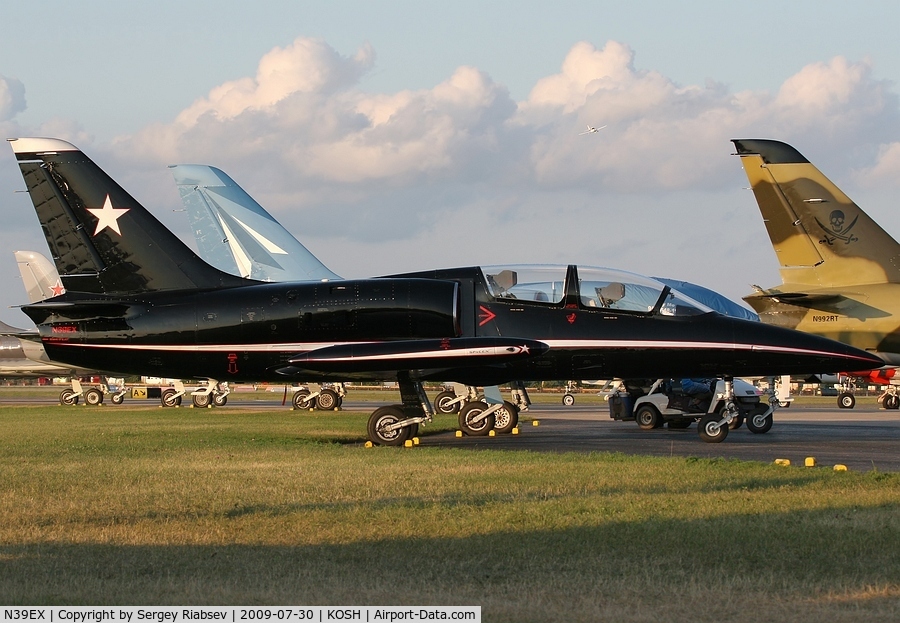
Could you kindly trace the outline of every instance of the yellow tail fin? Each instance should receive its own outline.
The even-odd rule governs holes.
[[[812,164],[791,146],[778,141],[759,139],[733,140],[756,198],[767,230],[780,264],[780,273],[784,283],[807,286],[832,287],[891,282],[900,282],[900,245]]]

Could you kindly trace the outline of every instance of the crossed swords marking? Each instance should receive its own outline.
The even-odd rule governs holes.
[[[827,244],[831,246],[834,244],[835,240],[840,240],[847,244],[860,240],[850,232],[855,225],[859,217],[858,214],[851,223],[844,229],[844,233],[840,233],[828,228],[815,216],[815,220],[825,233],[823,238],[819,242],[819,244]],[[829,231],[832,235],[829,235]]]

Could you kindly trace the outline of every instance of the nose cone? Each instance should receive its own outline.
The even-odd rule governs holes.
[[[751,322],[735,320],[736,357],[747,357],[747,363],[753,367],[759,366],[768,369],[758,374],[767,375],[846,372],[852,370],[869,370],[882,367],[885,362],[880,358],[867,352],[834,340],[789,329]]]

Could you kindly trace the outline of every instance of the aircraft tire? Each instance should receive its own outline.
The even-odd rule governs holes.
[[[721,420],[718,414],[709,414],[704,416],[699,420],[698,427],[698,432],[702,441],[709,443],[719,443],[725,440],[728,434],[729,430],[728,426],[718,424]]]
[[[338,398],[337,393],[330,389],[322,389],[320,393],[316,398],[316,408],[320,410],[329,411],[337,409]]]
[[[565,406],[573,406],[575,403],[575,396],[571,394],[567,393],[562,397],[562,404]]]
[[[853,409],[856,402],[855,397],[852,393],[848,392],[844,392],[839,394],[837,402],[838,402],[838,407],[844,409]]]
[[[456,394],[451,391],[442,391],[434,398],[434,407],[436,412],[446,414],[457,413],[460,409],[460,402],[453,402],[456,398]]]
[[[99,390],[95,388],[92,388],[87,390],[84,394],[85,404],[95,406],[102,404],[103,400],[103,393]]]
[[[215,393],[213,395],[213,404],[218,407],[224,407],[227,403],[227,395]]]
[[[300,389],[293,394],[292,399],[292,408],[305,410],[310,409],[313,403],[309,399],[309,391],[305,389]]]
[[[516,406],[508,401],[504,401],[502,408],[494,412],[495,422],[494,429],[497,434],[508,434],[518,425],[519,412]]]
[[[659,411],[654,406],[647,404],[643,404],[636,410],[634,417],[637,424],[643,430],[651,430],[659,428],[665,423]]]
[[[468,436],[487,436],[494,427],[495,423],[495,419],[494,414],[490,414],[482,420],[475,422],[472,421],[489,407],[483,402],[479,401],[474,401],[465,405],[459,412],[458,421],[460,429]]]
[[[900,397],[893,395],[889,395],[884,398],[883,404],[885,409],[895,410],[900,408]]]
[[[176,390],[172,388],[168,388],[161,393],[161,403],[163,407],[173,407],[180,406],[182,402],[182,396],[176,396]]]
[[[211,394],[197,394],[191,396],[193,406],[197,408],[207,408],[211,403]]]
[[[64,389],[60,394],[59,400],[62,405],[72,406],[78,404],[79,396],[71,389]]]
[[[773,424],[773,414],[770,414],[764,418],[761,422],[757,421],[758,417],[762,415],[767,410],[762,404],[756,408],[756,410],[747,417],[746,422],[748,430],[755,434],[763,434],[769,431]]]
[[[122,394],[116,393],[112,395],[110,399],[112,403],[116,405],[120,405],[124,402],[124,398],[125,398],[124,394]]]
[[[405,419],[405,415],[400,405],[392,405],[390,406],[385,406],[375,410],[370,416],[367,426],[368,437],[371,442],[378,445],[393,446],[401,446],[410,436],[412,427],[406,427],[392,431],[386,431],[379,430],[383,427],[400,421]]]

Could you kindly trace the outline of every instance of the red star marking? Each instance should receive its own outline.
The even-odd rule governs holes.
[[[479,315],[480,323],[479,321],[479,326],[483,326],[495,318],[497,315],[484,306],[479,306],[481,312]]]
[[[576,318],[576,314],[575,313],[571,313],[566,316],[567,321],[571,324],[575,323]]]
[[[60,281],[57,281],[56,285],[50,287],[51,292],[52,292],[54,297],[62,295],[65,291],[65,289],[62,285]]]
[[[448,350],[450,349],[450,345],[448,337],[441,340],[440,348],[444,350]]]

